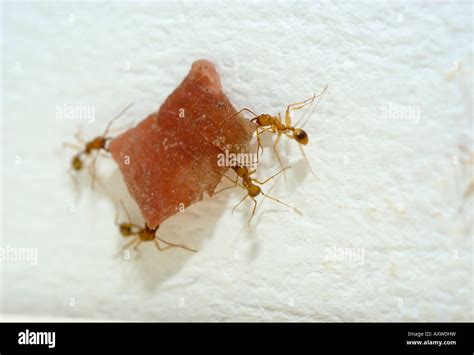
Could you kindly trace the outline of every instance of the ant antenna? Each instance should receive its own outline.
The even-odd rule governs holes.
[[[132,102],[120,111],[115,117],[111,119],[107,125],[105,130],[103,134],[103,138],[104,137],[107,135],[112,123],[122,116],[128,109],[134,105],[134,103]]]
[[[120,204],[122,207],[127,217],[129,223],[133,223],[131,221],[131,219],[130,215],[123,202],[123,200],[120,200]]]
[[[326,85],[318,94],[314,94],[312,103],[311,104],[306,110],[302,116],[297,122],[294,126],[295,127],[303,128],[319,103],[323,95],[328,87],[328,85]],[[299,127],[299,123],[302,122],[307,113],[309,112],[309,111],[311,107],[311,111],[307,117],[301,125]],[[316,101],[313,100],[317,99],[316,100]]]
[[[314,172],[311,166],[307,157],[301,144],[298,144],[299,147],[303,156],[310,171],[314,177],[318,180],[319,180],[319,178]]]

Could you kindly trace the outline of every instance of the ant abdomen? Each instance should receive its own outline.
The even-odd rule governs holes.
[[[248,193],[250,197],[254,197],[258,196],[261,192],[261,190],[259,186],[251,184],[247,189]]]
[[[72,160],[71,165],[74,170],[78,171],[82,169],[83,165],[80,155],[78,154],[79,155],[75,155]]]
[[[303,145],[307,145],[308,141],[308,137],[307,133],[303,130],[298,128],[295,128],[293,132],[293,137],[298,143]]]
[[[123,223],[119,225],[120,232],[122,236],[126,237],[130,236],[134,234],[132,231],[132,227],[134,227],[129,223]]]

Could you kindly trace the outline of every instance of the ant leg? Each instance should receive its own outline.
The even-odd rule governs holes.
[[[108,133],[114,132],[118,132],[123,131],[132,127],[133,126],[133,122],[130,122],[130,123],[122,125],[122,126],[117,127],[109,129]]]
[[[91,177],[91,188],[94,189],[95,185],[95,184],[96,179],[103,189],[105,189],[104,185],[97,179],[96,172],[96,162],[100,152],[99,150],[94,152],[94,155],[88,169]]]
[[[155,240],[155,245],[160,252],[164,251],[173,247],[175,246],[173,245],[168,245],[164,247],[162,247],[160,246],[158,241],[155,238],[154,242]]]
[[[261,134],[266,132],[272,130],[272,127],[263,128],[259,127],[257,127],[256,132],[258,146],[257,149],[257,158],[259,155],[260,148],[262,151],[262,155],[264,150],[263,148],[263,145],[261,144],[261,140],[260,136]]]
[[[74,136],[76,139],[77,140],[83,144],[85,145],[88,143],[80,136],[80,132],[78,130],[74,135]]]
[[[278,152],[276,148],[280,140],[281,136],[282,133],[279,132],[277,137],[274,143],[273,148],[273,149],[281,167],[284,168],[282,161]],[[284,174],[286,178],[286,173],[284,173]]]
[[[290,110],[297,110],[313,102],[316,97],[320,95],[321,94],[316,95],[315,92],[312,97],[308,99],[296,103],[290,104],[287,107],[287,111]]]
[[[134,103],[131,103],[128,105],[119,112],[115,117],[110,120],[106,127],[104,132],[102,136],[105,137],[106,137],[111,126],[113,122],[123,115]]]
[[[316,94],[312,94],[314,95],[309,99],[305,100],[304,101],[288,105],[286,110],[285,113],[285,124],[287,127],[291,127],[291,120],[290,111],[297,110],[298,110],[312,103],[316,97]]]
[[[290,168],[291,167],[285,167],[275,174],[271,176],[262,182],[257,179],[251,179],[255,182],[261,185],[262,185],[266,183],[280,174],[286,170]]]
[[[135,243],[140,242],[139,238],[134,238],[136,239],[133,239],[129,242],[125,244],[122,248],[123,253],[125,251],[126,251],[129,247]],[[136,245],[133,249],[135,250],[136,249]]]
[[[267,194],[265,194],[262,190],[261,194],[267,198],[268,198],[276,202],[288,207],[292,209],[296,212],[302,216],[303,215],[299,210],[292,206],[283,202],[278,199]]]
[[[246,111],[244,112],[248,112],[250,113],[256,117],[258,117],[258,115],[251,110],[247,108],[244,108],[242,109],[234,114],[233,114],[230,116],[228,116],[229,119],[239,115],[243,112]]]
[[[235,185],[226,187],[219,190],[213,193],[215,194],[212,195],[215,195],[224,191],[228,189],[234,188],[238,185],[236,183]]]
[[[128,221],[129,224],[137,228],[140,228],[141,230],[141,227],[133,223],[132,223],[130,215],[124,204],[122,200],[120,200],[120,203],[126,214]]]
[[[299,125],[301,121],[301,129],[306,123],[306,122],[312,114],[316,106],[319,102],[323,94],[324,94],[328,87],[328,85],[327,85],[317,94],[314,93],[312,98],[310,102],[309,103],[310,105],[303,114],[302,116],[295,125],[295,126],[299,126]],[[299,109],[305,106],[304,104],[303,106],[295,108],[287,107],[291,110],[294,110]],[[305,117],[308,113],[311,106],[312,106],[314,107],[311,109],[311,111],[306,119],[304,119]],[[317,102],[316,100],[315,104],[314,101],[317,97]],[[313,105],[313,104],[314,102],[314,106]]]
[[[260,155],[259,153],[261,148],[262,150],[262,156],[263,154],[263,144],[262,146],[261,141],[260,134],[263,133],[259,131],[259,127],[258,126],[256,130],[257,144],[257,159],[258,159]]]
[[[312,97],[303,101],[291,104],[287,106],[287,112],[293,110],[297,110],[302,108],[310,104],[318,97],[318,98],[323,95],[326,90],[328,86],[327,84],[318,94],[315,93],[314,92]]]
[[[99,152],[95,152],[94,157],[93,157],[88,169],[91,177],[91,188],[94,189],[96,176],[95,171],[95,164],[97,159],[98,153]]]
[[[232,186],[228,186],[217,191],[213,193],[213,195],[217,195],[216,194],[228,189],[233,188],[235,188],[238,184],[238,175],[236,175],[236,177],[235,181],[230,178],[226,175],[224,175],[224,177],[230,180],[233,184]]]
[[[251,216],[248,221],[248,226],[250,229],[250,222],[254,216],[255,212],[256,212],[257,204],[257,200],[253,197],[250,198],[252,199],[254,203],[254,207],[253,207]]]
[[[120,203],[125,212],[129,223],[131,223],[131,219],[128,211],[125,206],[122,199],[121,201],[120,199]]]
[[[243,184],[238,183],[238,176],[236,177],[236,181],[232,180],[232,179],[225,175],[223,176],[225,177],[233,182],[234,182],[234,186],[231,187],[233,187],[238,186],[245,190],[247,189],[242,185]]]
[[[197,252],[197,250],[190,248],[184,245],[179,244],[175,244],[167,241],[159,237],[155,236],[155,242],[157,245],[159,244],[157,240],[158,240],[166,244],[170,247],[176,247],[180,248],[193,252]]]
[[[79,145],[67,142],[64,142],[63,145],[63,147],[67,147],[77,150],[81,151],[84,148],[80,146]]]
[[[119,219],[119,212],[117,208],[116,208],[114,220],[114,222],[116,226],[120,226]]]
[[[249,196],[248,192],[240,201],[232,210],[232,214],[233,214],[236,208],[248,197],[249,197]]]
[[[142,240],[141,240],[138,238],[137,237],[138,242],[136,244],[133,248],[134,251],[135,249],[135,252],[140,244],[141,244]]]
[[[318,180],[319,180],[318,176],[314,173],[307,157],[301,144],[298,144],[298,145],[300,148],[302,154],[305,160],[310,171],[314,177]]]

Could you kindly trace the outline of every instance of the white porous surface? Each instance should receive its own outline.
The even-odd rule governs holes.
[[[1,8],[2,54],[1,266],[0,312],[6,319],[46,317],[104,320],[184,321],[472,321],[472,199],[468,187],[473,178],[472,141],[472,2],[318,2],[240,3],[228,2],[82,3],[2,3]],[[127,219],[117,202],[122,199],[135,223],[143,223],[136,206],[129,196],[116,166],[106,153],[97,160],[95,189],[86,169],[74,179],[67,173],[74,150],[62,147],[63,142],[74,142],[77,131],[87,140],[101,134],[110,119],[131,101],[135,105],[114,123],[111,135],[117,134],[157,109],[188,72],[193,61],[203,57],[217,64],[225,91],[237,109],[245,107],[259,113],[283,113],[288,104],[304,100],[329,85],[304,127],[310,139],[305,151],[317,178],[310,173],[296,142],[284,137],[277,146],[284,164],[292,167],[276,184],[266,183],[261,189],[302,211],[302,216],[270,199],[260,200],[249,230],[246,224],[253,204],[248,200],[230,214],[245,192],[238,187],[196,204],[161,224],[160,237],[198,249],[197,254],[175,248],[159,253],[152,243],[142,243],[137,252],[121,254],[125,242],[113,221],[118,210],[120,222]],[[266,135],[257,175],[262,180],[281,169],[272,149],[273,135]],[[305,112],[295,110],[293,124]],[[32,252],[15,258],[22,251]]]

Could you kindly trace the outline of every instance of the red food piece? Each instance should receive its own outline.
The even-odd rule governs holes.
[[[111,141],[108,147],[114,159],[118,164],[130,193],[137,203],[148,226],[153,229],[168,218],[184,208],[201,200],[205,191],[211,196],[228,167],[217,166],[218,156],[224,148],[234,153],[246,151],[256,126],[240,115],[235,115],[236,111],[222,91],[220,79],[214,65],[206,60],[200,60],[193,63],[191,70],[184,80],[165,101],[159,111],[150,115],[136,126]]]

